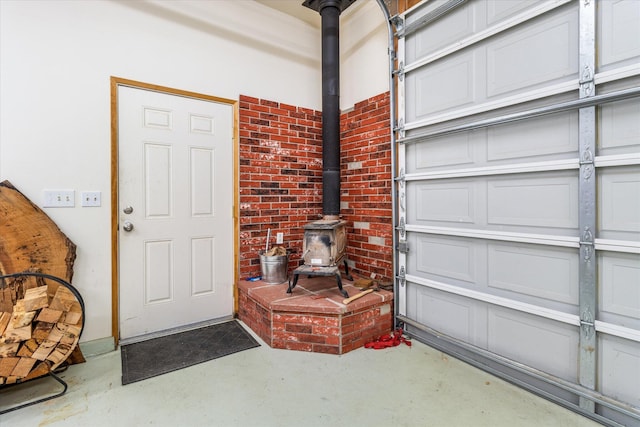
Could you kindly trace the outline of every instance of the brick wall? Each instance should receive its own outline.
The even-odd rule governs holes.
[[[304,224],[322,218],[322,137],[321,112],[242,95],[239,108],[240,144],[239,150],[240,158],[240,278],[259,275],[260,267],[258,252],[265,247],[267,229],[271,229],[271,245],[275,244],[276,232],[283,232],[285,246],[293,250],[290,260],[290,269],[299,266]],[[391,160],[389,142],[389,94],[385,93],[356,104],[352,110],[341,114],[341,214],[347,222],[348,239],[347,258],[357,273],[368,277],[373,271],[379,280],[391,281],[392,270],[391,177]]]
[[[375,272],[377,280],[392,281],[392,239],[391,166],[389,107],[389,93],[385,93],[356,104],[353,110],[343,113],[341,119],[341,213],[348,222],[348,259],[355,263],[356,270],[366,277]]]

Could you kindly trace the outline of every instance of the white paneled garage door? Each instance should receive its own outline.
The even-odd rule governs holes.
[[[396,274],[397,316],[409,332],[429,343],[605,423],[640,424],[640,0],[527,1],[477,0],[425,1],[394,20],[398,45],[398,90],[396,199],[397,253]]]

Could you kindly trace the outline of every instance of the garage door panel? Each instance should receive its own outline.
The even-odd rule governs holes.
[[[602,238],[626,240],[640,240],[640,166],[627,166],[629,167],[608,168],[600,169],[598,181],[601,190],[599,194],[599,231]]]
[[[480,104],[515,95],[550,85],[569,82],[576,79],[578,75],[577,37],[578,31],[577,8],[560,8],[549,13],[554,17],[547,19],[534,19],[520,29],[504,32],[448,56],[446,60],[436,60],[411,71],[406,76],[406,92],[416,94],[406,99],[406,119],[408,123],[426,119],[431,116],[474,104]],[[410,52],[415,49],[415,40],[408,38],[405,49]]]
[[[471,166],[480,162],[478,152],[482,147],[484,139],[484,131],[482,132],[466,132],[433,139],[421,144],[413,144],[407,147],[407,173],[417,173],[452,167]]]
[[[434,138],[418,143],[411,144],[406,147],[407,174],[425,173],[454,168],[476,168],[507,164],[518,164],[573,159],[578,157],[578,134],[577,130],[578,116],[575,111],[535,118],[479,130],[458,133]]]
[[[417,318],[421,323],[430,325],[440,332],[458,339],[462,339],[480,347],[486,347],[486,305],[467,298],[412,284],[415,290],[417,305]]]
[[[576,55],[577,49],[578,17],[574,10],[569,10],[552,19],[537,20],[520,30],[512,32],[507,35],[489,43],[487,47],[487,98],[492,98],[558,82],[577,75],[578,64]]]
[[[492,162],[499,160],[514,160],[518,162],[556,160],[565,158],[578,157],[578,134],[577,130],[578,116],[577,112],[569,112],[551,116],[535,118],[523,121],[491,127],[487,131],[487,161]]]
[[[578,259],[577,249],[546,247],[542,250],[540,245],[519,243],[493,242],[482,239],[434,235],[426,233],[411,233],[408,237],[409,251],[407,255],[407,273],[425,286],[447,290],[465,296],[470,296],[487,301],[503,300],[516,305],[528,304],[534,313],[538,307],[545,307],[564,314],[577,315],[578,309],[577,282],[564,282],[567,277],[577,279]]]
[[[513,225],[525,227],[550,227],[576,230],[578,225],[577,199],[578,181],[577,174],[573,173],[541,174],[527,174],[526,178],[501,177],[489,180],[487,192],[487,216],[488,224],[495,225]]]
[[[531,232],[531,227],[536,227],[536,234],[576,234],[578,225],[577,202],[578,179],[576,170],[563,172],[521,174],[518,179],[512,175],[492,177],[476,177],[465,179],[435,180],[412,182],[407,186],[407,193],[410,201],[407,213],[408,224],[446,226],[461,228],[476,228],[489,230],[522,231]]]
[[[488,286],[517,293],[569,304],[577,307],[578,301],[578,253],[577,249],[559,248],[553,248],[545,246],[490,243],[488,249]],[[571,311],[576,313],[577,308]]]
[[[410,271],[421,277],[435,279],[457,284],[461,281],[471,285],[476,285],[484,283],[484,272],[479,270],[485,258],[485,244],[471,239],[459,238],[455,239],[426,235],[420,235],[416,238],[415,251],[410,252],[410,264],[415,257],[415,269],[411,268]]]
[[[632,153],[640,151],[640,99],[632,99],[604,105],[599,108],[601,126],[598,150],[598,155],[614,155],[619,154]]]
[[[512,0],[508,1],[500,0],[494,0],[486,2],[486,20],[488,25],[493,25],[502,21],[522,11],[532,7],[534,5],[528,0]]]
[[[477,217],[479,213],[477,200],[482,189],[482,185],[471,180],[441,181],[442,180],[417,183],[411,187],[415,202],[415,218],[409,218],[413,222],[421,223],[448,222],[458,224],[481,224],[482,219]]]
[[[600,391],[604,394],[640,408],[640,345],[636,342],[613,336],[602,334],[600,337],[599,344],[601,351],[601,355],[598,368]]]
[[[640,56],[640,21],[640,3],[636,0],[628,0],[624,1],[603,1],[599,3],[598,14],[598,25],[601,30],[597,32],[600,49],[598,55],[600,71],[618,63],[623,63],[630,60],[637,60]]]
[[[409,35],[406,40],[407,47],[406,54],[407,64],[419,59],[433,54],[440,50],[476,33],[497,25],[527,10],[539,6],[529,0],[493,0],[485,2],[470,2],[464,7],[458,8],[437,20],[421,31]],[[406,24],[411,25],[447,2],[440,0],[434,0],[417,14],[407,16]]]
[[[475,19],[478,14],[477,10],[480,4],[472,4],[470,7],[457,9],[442,19],[436,21],[430,26],[423,31],[415,33],[406,39],[408,48],[406,52],[407,62],[414,62],[420,58],[425,57],[448,45],[473,34],[474,30],[474,23],[478,21]],[[433,2],[434,8],[444,2]],[[406,24],[411,24],[412,20],[408,20]]]
[[[578,331],[577,327],[523,313],[494,306],[490,306],[488,312],[488,350],[513,360],[517,360],[528,365],[567,380],[576,381],[577,373],[575,362],[577,358],[578,346]]]
[[[599,252],[598,257],[599,288],[601,304],[598,318],[604,321],[626,327],[634,328],[640,330],[640,254],[630,254],[610,252]]]
[[[482,70],[482,64],[478,60],[479,56],[471,52],[463,52],[445,62],[436,62],[409,75],[406,82],[407,90],[416,93],[415,103],[407,104],[407,114],[410,121],[421,119],[435,113],[465,106],[479,100],[476,86],[479,79],[474,75]]]

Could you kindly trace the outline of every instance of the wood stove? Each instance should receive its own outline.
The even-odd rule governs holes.
[[[323,219],[305,225],[302,260],[305,263],[293,271],[293,281],[289,283],[287,293],[291,293],[297,282],[300,274],[311,276],[335,276],[339,291],[348,299],[348,293],[343,289],[339,266],[340,262],[344,262],[345,274],[351,280],[346,259],[346,221],[335,219]]]

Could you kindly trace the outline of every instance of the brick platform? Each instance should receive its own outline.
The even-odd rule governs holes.
[[[286,294],[288,284],[270,285],[260,281],[254,282],[240,281],[238,288],[239,292],[239,318],[269,345],[274,348],[334,354],[343,354],[363,346],[367,342],[391,331],[393,319],[393,293],[388,291],[372,292],[347,305],[343,304],[344,297],[340,293],[333,277],[313,277],[309,278],[301,276],[292,294]],[[343,287],[352,297],[361,291],[348,281],[343,281]]]

